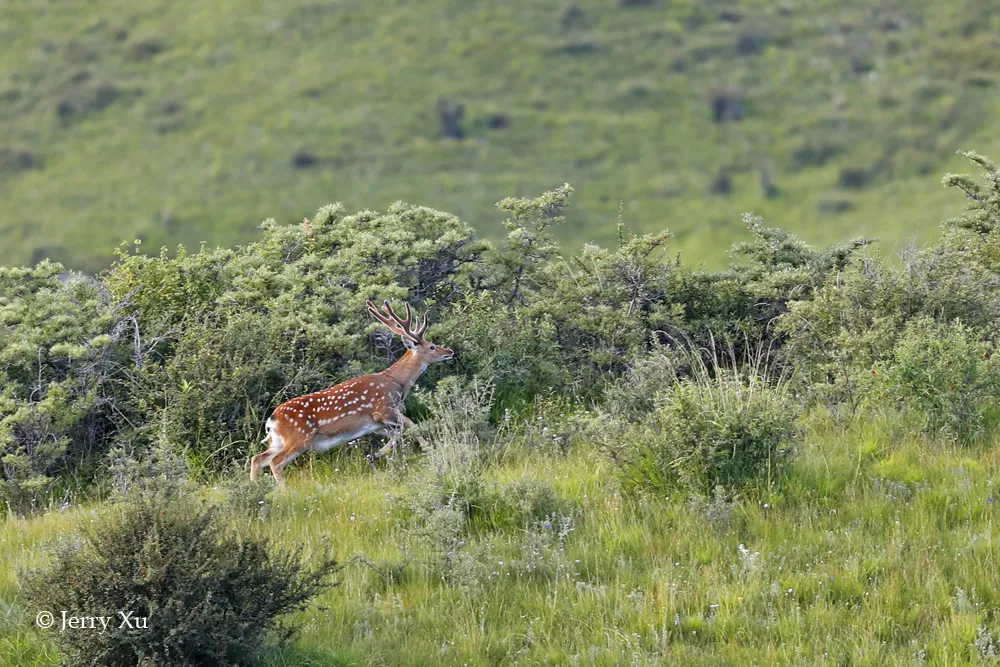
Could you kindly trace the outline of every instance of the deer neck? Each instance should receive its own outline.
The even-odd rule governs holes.
[[[389,368],[382,372],[382,375],[391,380],[394,384],[398,385],[401,393],[400,400],[404,400],[407,396],[413,385],[426,368],[427,364],[419,361],[412,350],[407,350],[407,352]]]

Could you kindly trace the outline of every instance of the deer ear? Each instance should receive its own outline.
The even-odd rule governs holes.
[[[416,344],[407,336],[401,336],[401,340],[406,348],[411,350],[416,348]]]

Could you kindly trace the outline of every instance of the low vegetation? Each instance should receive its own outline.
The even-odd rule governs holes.
[[[75,664],[127,666],[140,665],[253,665],[269,636],[286,641],[292,634],[289,626],[274,634],[277,616],[301,609],[326,586],[325,578],[334,570],[335,562],[326,554],[306,552],[300,545],[285,554],[270,549],[269,539],[247,533],[238,536],[231,526],[234,516],[222,517],[215,508],[202,506],[180,494],[184,490],[166,486],[149,495],[128,494],[102,514],[99,523],[83,526],[81,538],[61,543],[54,554],[54,565],[31,571],[25,578],[23,593],[28,606],[48,610],[72,610],[73,615],[90,615],[110,619],[106,632],[58,631],[53,637]],[[304,568],[305,556],[314,560],[311,569]]]
[[[0,665],[53,665],[74,657],[93,664],[485,664],[911,664],[963,664],[996,660],[994,493],[1000,474],[996,361],[1000,219],[1000,170],[986,158],[969,153],[985,178],[949,175],[944,182],[967,195],[968,209],[944,225],[941,240],[886,262],[866,238],[818,250],[751,215],[728,271],[694,270],[671,255],[669,233],[636,235],[620,224],[617,244],[563,255],[554,239],[573,189],[501,201],[509,236],[494,247],[454,216],[406,204],[348,215],[341,206],[326,207],[298,226],[265,222],[259,241],[233,249],[149,256],[125,248],[105,275],[59,277],[63,267],[49,263],[0,272],[0,459],[6,518],[0,525]],[[288,468],[289,492],[247,481],[246,461],[259,450],[264,418],[278,402],[387,364],[403,347],[364,315],[366,298],[407,301],[435,322],[431,335],[456,349],[455,360],[428,370],[408,405],[420,435],[435,446],[417,457],[402,450],[374,469],[361,456],[366,440],[323,457],[304,457]],[[97,612],[120,604],[146,609],[156,632],[86,636],[36,628],[33,619],[47,608]]]

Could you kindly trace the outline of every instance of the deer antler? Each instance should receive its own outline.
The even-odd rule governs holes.
[[[427,326],[427,319],[426,312],[423,316],[421,324],[416,331],[411,329],[412,319],[412,312],[409,304],[405,302],[406,312],[405,320],[399,317],[392,308],[388,300],[384,300],[384,313],[380,311],[372,301],[368,299],[367,304],[369,313],[392,330],[396,334],[405,337],[418,344],[423,340],[423,334]]]

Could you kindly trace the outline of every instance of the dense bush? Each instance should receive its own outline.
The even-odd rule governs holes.
[[[789,313],[781,318],[776,329],[790,339],[786,356],[796,367],[800,382],[832,400],[858,404],[861,379],[876,363],[890,359],[898,340],[910,323],[919,320],[949,323],[955,320],[987,337],[995,338],[1000,317],[1000,280],[998,256],[1000,229],[1000,174],[991,163],[968,153],[986,171],[984,188],[963,176],[948,176],[945,183],[965,190],[972,203],[964,215],[946,223],[942,242],[922,249],[906,249],[899,262],[887,261],[876,254],[828,276],[812,298],[798,298],[789,304]]]
[[[573,190],[567,185],[533,198],[504,199],[508,237],[494,248],[477,239],[469,226],[449,214],[397,202],[384,212],[362,211],[349,216],[339,204],[322,208],[312,220],[289,226],[266,220],[259,240],[240,248],[146,255],[122,251],[115,265],[99,278],[66,277],[56,264],[0,271],[0,495],[18,511],[58,492],[66,479],[88,482],[111,451],[142,460],[156,444],[184,457],[195,471],[226,469],[256,452],[266,415],[286,398],[322,388],[362,372],[382,369],[403,353],[402,344],[366,315],[365,299],[406,301],[431,317],[429,336],[456,349],[455,360],[429,368],[421,383],[432,388],[445,375],[492,388],[486,422],[492,428],[548,402],[592,401],[632,424],[655,417],[646,434],[663,434],[709,473],[681,472],[673,459],[643,465],[675,483],[740,478],[714,458],[732,438],[768,439],[785,428],[776,422],[746,423],[751,408],[729,400],[752,395],[765,414],[786,399],[769,388],[748,393],[734,378],[763,348],[770,370],[792,370],[796,391],[855,409],[870,397],[868,374],[906,352],[899,339],[925,322],[962,324],[969,337],[997,340],[1000,309],[1000,173],[985,157],[967,154],[986,174],[982,185],[965,176],[947,176],[945,183],[967,193],[971,205],[963,215],[947,223],[942,241],[892,261],[863,253],[867,238],[818,250],[748,214],[749,240],[733,248],[734,265],[718,273],[690,269],[669,253],[670,233],[631,235],[620,220],[616,247],[589,246],[564,257],[553,237],[554,228],[562,222]],[[623,400],[623,376],[636,383],[635,360],[703,348],[724,372],[710,372],[711,384],[689,379],[681,359],[674,378],[640,401]],[[713,414],[725,434],[681,433],[667,422],[688,420],[692,429],[713,429]],[[743,459],[729,467],[758,469]]]
[[[866,380],[867,404],[878,406],[888,403],[897,405],[902,412],[915,415],[922,429],[929,432],[947,434],[965,442],[982,434],[987,425],[988,417],[996,415],[1000,390],[1000,359],[995,354],[995,345],[986,341],[958,321],[945,325],[923,317],[910,323],[894,348],[890,359],[878,363]]]
[[[18,510],[29,506],[37,499],[53,493],[60,474],[76,468],[90,454],[102,451],[117,430],[116,413],[119,409],[117,386],[123,376],[122,369],[141,345],[133,339],[135,323],[128,313],[128,303],[113,301],[99,281],[79,276],[62,277],[63,267],[45,261],[30,269],[0,268],[0,473],[0,503],[8,502]]]
[[[562,351],[556,339],[553,320],[545,314],[532,316],[521,308],[511,308],[490,291],[468,294],[454,305],[449,317],[434,329],[435,335],[457,351],[457,356],[449,365],[449,371],[463,376],[479,378],[495,389],[494,417],[499,417],[504,409],[521,407],[537,394],[554,390],[566,390],[573,385],[572,369],[562,362]]]
[[[707,364],[699,354],[681,355],[683,366],[669,356],[661,356],[639,365],[623,381],[631,387],[615,392],[617,398],[595,417],[592,432],[612,454],[625,488],[660,493],[677,490],[708,494],[718,486],[737,488],[760,481],[769,481],[780,469],[790,452],[797,430],[797,409],[787,392],[787,382],[781,379],[767,381],[763,362],[743,372],[722,368],[714,357]],[[638,412],[650,409],[645,419],[637,419],[630,398],[639,403]]]
[[[52,634],[75,664],[132,667],[136,665],[253,665],[269,639],[284,640],[291,636],[291,629],[277,624],[280,616],[305,607],[314,596],[326,587],[336,564],[328,555],[276,551],[267,540],[251,535],[237,535],[227,530],[217,516],[218,509],[178,495],[160,492],[113,505],[96,523],[83,523],[78,537],[63,542],[54,555],[53,563],[24,577],[24,595],[38,609],[65,610],[70,614],[111,617],[107,632],[69,630]],[[123,624],[119,612],[131,612],[130,619],[147,619]],[[308,568],[302,563],[307,554],[313,563]]]
[[[209,461],[216,467],[247,456],[260,439],[266,414],[284,399],[326,386],[357,373],[382,367],[402,353],[402,345],[372,323],[364,306],[366,298],[408,300],[416,309],[438,309],[459,298],[477,273],[480,254],[486,246],[473,237],[472,230],[454,217],[425,208],[396,204],[383,214],[366,211],[348,217],[339,205],[322,208],[313,220],[289,227],[266,221],[262,240],[234,251],[203,251],[194,255],[148,257],[125,253],[106,278],[112,294],[121,299],[128,295],[136,305],[138,322],[146,337],[157,342],[152,360],[133,375],[134,410],[201,463]]]
[[[627,359],[645,348],[653,340],[654,332],[681,324],[681,306],[676,297],[684,275],[676,273],[672,262],[665,251],[668,232],[653,235],[622,235],[619,247],[613,251],[588,244],[566,262],[553,262],[550,272],[555,282],[549,292],[532,305],[534,311],[545,312],[556,324],[556,339],[574,366],[584,386],[596,382],[596,376],[601,372],[622,370]]]

